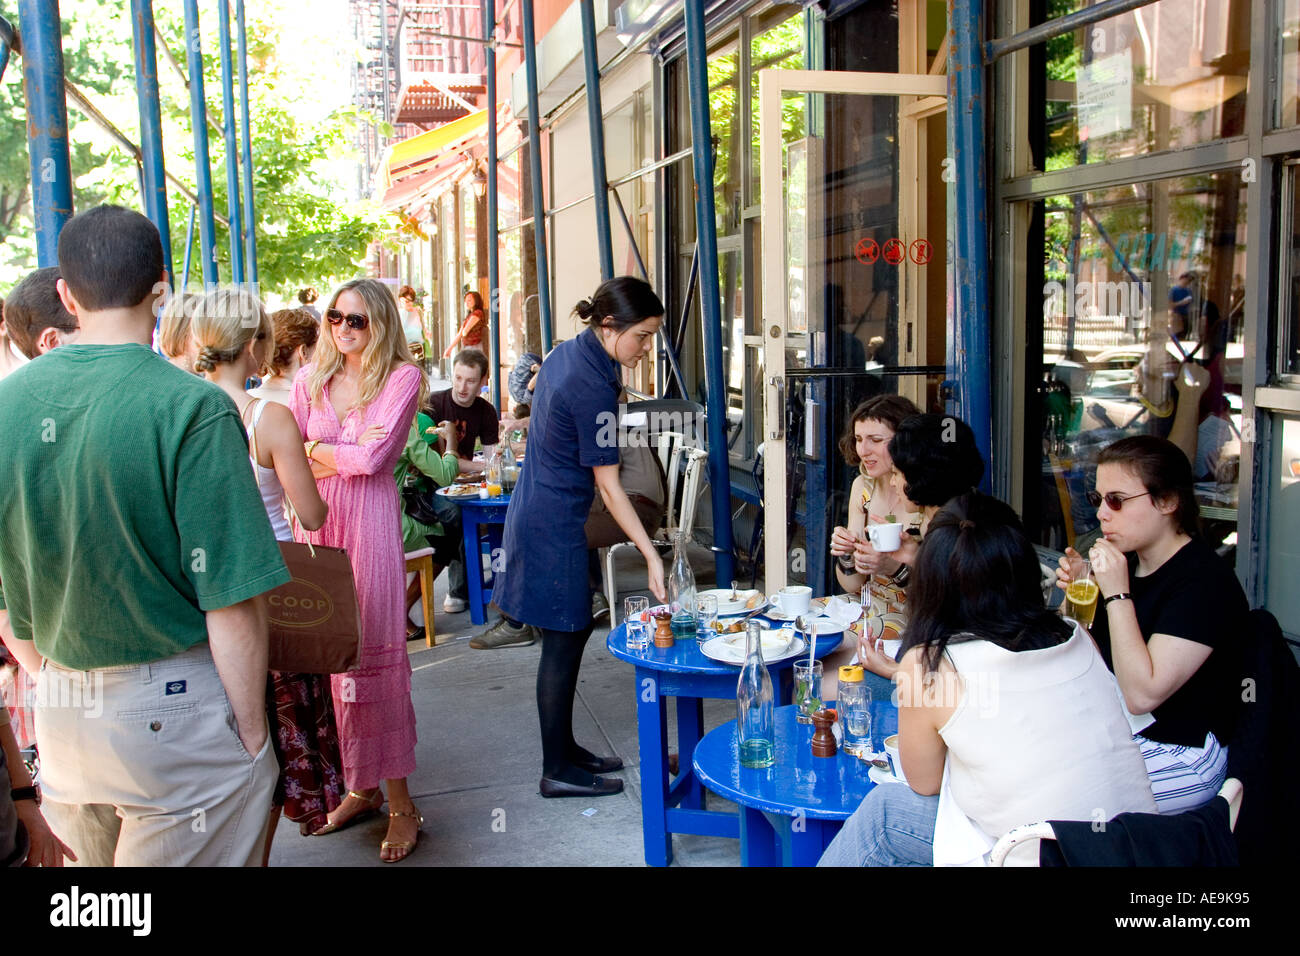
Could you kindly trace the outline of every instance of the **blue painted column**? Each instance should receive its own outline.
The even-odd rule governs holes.
[[[496,74],[497,62],[494,44],[495,36],[495,0],[483,0],[483,29],[486,42],[484,50],[488,108],[487,213],[488,222],[489,338],[491,373],[491,400],[499,413],[502,409],[501,382],[499,256],[498,215],[497,79]]]
[[[242,283],[244,279],[243,254],[243,240],[240,210],[240,183],[238,165],[239,142],[237,134],[233,85],[233,65],[231,51],[231,32],[229,0],[217,0],[224,125],[224,138],[227,193],[227,217],[229,221],[232,278],[235,283]]]
[[[684,9],[687,46],[686,58],[688,75],[699,264],[700,295],[707,392],[707,431],[716,577],[720,587],[734,578],[734,550],[731,519],[730,470],[726,440],[726,399],[722,343],[719,274],[713,182],[714,174],[711,140],[707,53],[703,0],[686,0]]]
[[[256,218],[254,200],[253,167],[251,148],[251,132],[247,59],[247,32],[244,0],[236,0],[236,21],[242,125],[241,134],[241,159],[243,167],[243,202],[245,230],[245,263],[247,280],[254,285],[258,284],[257,250],[255,231]]]
[[[59,233],[73,212],[72,181],[68,143],[68,129],[58,0],[19,0],[19,28],[21,32],[24,92],[26,101],[29,156],[38,262],[39,267],[57,266],[57,245]]]
[[[197,206],[191,204],[186,240],[184,262],[180,290],[183,295],[187,288],[190,271]]]
[[[159,230],[168,282],[175,288],[164,161],[153,9],[152,0],[131,0],[133,31],[133,47],[138,107],[140,113],[143,178],[143,197],[146,214]]]
[[[948,0],[949,39],[947,133],[955,173],[948,205],[948,232],[953,242],[949,327],[949,378],[955,380],[955,400],[949,400],[949,412],[966,421],[973,430],[986,466],[980,489],[991,492],[992,439],[991,356],[988,225],[989,221],[985,131],[986,82],[982,54],[982,0]]]
[[[184,0],[187,60],[189,70],[191,105],[190,118],[194,142],[196,189],[199,201],[200,261],[205,285],[218,283],[215,226],[211,175],[208,146],[207,115],[204,91],[198,7],[198,0]]]
[[[553,340],[551,302],[546,239],[539,115],[538,82],[533,0],[521,0],[528,116],[528,129],[530,156],[530,178],[532,197],[537,283],[543,354],[551,351]]]
[[[580,0],[586,85],[586,92],[595,205],[596,229],[602,281],[610,280],[614,275],[608,183],[605,157],[603,115],[601,101],[599,68],[593,0]]]

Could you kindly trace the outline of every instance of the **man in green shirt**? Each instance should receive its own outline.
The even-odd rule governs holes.
[[[0,382],[0,434],[6,436],[0,487],[0,637],[29,672],[38,674],[36,719],[46,814],[52,828],[85,865],[248,865],[260,862],[276,769],[266,720],[267,627],[263,593],[289,580],[250,469],[245,434],[234,405],[220,389],[171,365],[150,350],[156,298],[166,289],[159,233],[145,217],[120,207],[101,206],[70,219],[59,237],[60,297],[81,325],[81,339],[41,356]]]

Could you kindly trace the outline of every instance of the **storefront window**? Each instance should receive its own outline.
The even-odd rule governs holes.
[[[1277,5],[1280,22],[1277,26],[1280,40],[1279,51],[1281,56],[1279,93],[1277,99],[1278,114],[1275,119],[1277,127],[1286,127],[1300,125],[1300,0],[1287,0]]]
[[[1300,420],[1275,415],[1272,429],[1274,437],[1268,482],[1270,488],[1269,503],[1268,566],[1271,570],[1268,579],[1266,605],[1278,619],[1284,631],[1293,635],[1300,634],[1300,590],[1296,589],[1290,569],[1294,568],[1300,556],[1300,541],[1294,531],[1300,524]]]
[[[760,202],[759,173],[759,92],[757,71],[765,69],[787,69],[796,70],[805,68],[804,40],[804,14],[799,12],[782,22],[754,36],[750,43],[750,126],[751,204]],[[802,100],[787,100],[783,106],[782,134],[784,143],[789,144],[805,136],[806,124]]]
[[[1287,165],[1286,170],[1286,183],[1287,207],[1283,215],[1283,226],[1281,246],[1283,251],[1283,282],[1279,312],[1280,322],[1277,339],[1279,352],[1277,366],[1278,374],[1292,384],[1300,384],[1300,181],[1300,165]]]
[[[1162,0],[1056,38],[1046,43],[1047,170],[1111,161],[1245,134],[1246,89],[1249,66],[1250,4],[1244,0]],[[1082,6],[1070,0],[1047,0],[1047,17],[1055,18]],[[1295,113],[1294,83],[1291,109]]]
[[[1176,442],[1190,457],[1207,532],[1216,543],[1235,530],[1241,434],[1246,191],[1237,172],[1228,171],[1047,198],[1044,203],[1043,363],[1036,399],[1041,432],[1040,541],[1056,548],[1088,542],[1099,532],[1096,512],[1085,500],[1095,484],[1096,454],[1112,441],[1134,434],[1156,434]]]

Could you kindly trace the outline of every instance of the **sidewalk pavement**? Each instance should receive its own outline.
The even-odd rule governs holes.
[[[624,793],[609,797],[546,799],[537,794],[541,760],[535,688],[540,645],[494,650],[471,650],[467,641],[486,628],[471,624],[468,613],[448,614],[441,611],[446,575],[437,583],[437,634],[454,634],[456,640],[428,649],[422,641],[408,643],[412,667],[412,691],[417,721],[417,770],[409,780],[411,794],[426,820],[418,847],[398,866],[644,866],[641,820],[641,801],[633,672],[607,652],[608,618],[602,617],[586,648],[575,701],[574,725],[577,741],[597,754],[617,753],[624,759]],[[280,822],[270,857],[271,866],[383,866],[378,850],[387,828],[387,816],[376,816],[345,830],[322,837],[301,837],[296,823]],[[740,857],[738,840],[678,835],[673,838],[675,866],[738,866]],[[735,718],[734,703],[718,700],[704,702],[706,729]],[[718,797],[709,797],[709,808],[736,810]],[[670,739],[675,739],[675,719],[670,708]]]

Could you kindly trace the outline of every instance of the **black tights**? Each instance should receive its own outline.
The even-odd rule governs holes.
[[[593,755],[577,745],[573,736],[572,719],[577,680],[584,649],[593,629],[589,622],[584,629],[574,632],[541,629],[542,649],[537,678],[537,701],[543,748],[543,776],[569,783],[589,786],[595,778],[593,774],[574,766],[573,759],[590,759]]]

